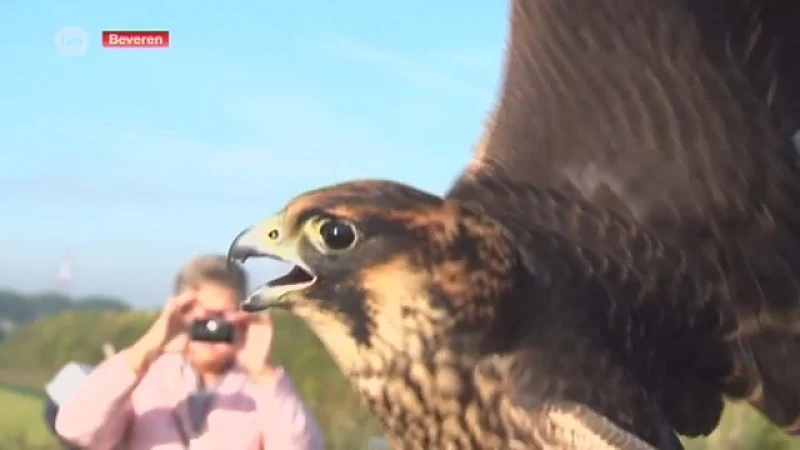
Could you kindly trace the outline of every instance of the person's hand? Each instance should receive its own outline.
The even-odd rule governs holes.
[[[168,352],[182,352],[188,343],[188,326],[190,321],[189,314],[196,301],[194,291],[188,291],[169,299],[156,320],[142,337],[152,349],[159,353]]]
[[[273,329],[269,315],[265,314],[252,314],[247,317],[247,326],[242,344],[237,354],[237,358],[239,363],[250,375],[253,380],[257,382],[262,382],[270,380],[274,378],[276,372],[273,366],[269,363],[269,359],[273,334]]]
[[[182,352],[188,343],[188,336],[187,332],[190,312],[195,303],[196,299],[193,291],[188,291],[169,299],[156,320],[140,339],[128,349],[126,353],[130,364],[135,371],[141,372],[159,355],[166,352]]]

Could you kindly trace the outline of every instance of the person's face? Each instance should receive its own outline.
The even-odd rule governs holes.
[[[227,287],[213,283],[202,283],[195,287],[196,297],[196,303],[189,315],[192,319],[207,318],[216,315],[229,316],[238,310],[238,299],[235,291]],[[199,370],[207,370],[214,371],[226,367],[235,356],[243,331],[244,323],[236,326],[236,340],[233,344],[227,343],[205,342],[190,341],[187,347],[186,354],[188,361]]]

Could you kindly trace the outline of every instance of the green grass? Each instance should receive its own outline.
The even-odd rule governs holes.
[[[55,440],[50,433],[44,422],[42,397],[28,392],[4,386],[0,388],[0,404],[4,406],[0,410],[0,450],[11,450],[10,446],[14,445],[21,449],[35,449],[58,448]]]
[[[25,370],[0,369],[0,387],[5,388],[11,387],[15,390],[25,390],[35,394],[42,394],[45,384],[55,375],[55,371],[45,371],[41,370],[37,371]]]

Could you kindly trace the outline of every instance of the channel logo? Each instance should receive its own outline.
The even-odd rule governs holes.
[[[67,26],[60,29],[56,34],[54,38],[54,44],[58,52],[65,57],[81,57],[85,55],[89,47],[90,41],[88,34],[81,27],[75,26]]]

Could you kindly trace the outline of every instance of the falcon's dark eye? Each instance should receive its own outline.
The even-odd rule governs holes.
[[[327,219],[322,222],[319,228],[319,233],[322,240],[326,247],[331,250],[337,251],[349,249],[355,244],[357,237],[357,233],[354,226],[348,222],[337,219]]]

